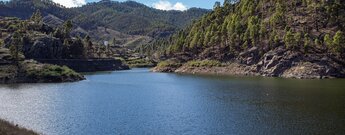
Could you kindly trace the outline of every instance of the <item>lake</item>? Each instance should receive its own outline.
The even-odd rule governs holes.
[[[274,78],[252,77],[235,77],[200,75],[187,75],[163,73],[153,73],[146,69],[135,69],[126,71],[104,72],[85,75],[88,80],[72,83],[48,84],[28,84],[0,85],[0,118],[13,122],[43,134],[52,135],[97,135],[130,134],[136,135],[147,134],[151,135],[174,134],[218,134],[222,135],[237,134],[277,134],[281,135],[302,134],[345,134],[345,79],[323,80],[301,80]]]

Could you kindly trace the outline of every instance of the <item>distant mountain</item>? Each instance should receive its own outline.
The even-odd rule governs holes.
[[[99,27],[103,27],[131,35],[138,35],[154,37],[164,37],[168,36],[177,30],[182,28],[190,23],[194,20],[209,12],[209,10],[194,8],[192,8],[186,11],[164,11],[155,9],[133,1],[119,2],[107,0],[103,0],[99,2],[89,3],[81,7],[71,8],[66,8],[49,0],[12,0],[8,2],[0,2],[0,16],[17,17],[24,19],[29,18],[38,8],[44,16],[50,16],[44,20],[54,25],[55,25],[69,19],[86,31],[91,31],[96,29]]]

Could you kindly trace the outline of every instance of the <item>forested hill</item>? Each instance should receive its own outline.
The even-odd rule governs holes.
[[[206,15],[189,27],[173,35],[169,40],[165,40],[146,46],[142,47],[143,52],[154,52],[158,48],[158,52],[164,57],[179,59],[179,63],[191,60],[199,60],[206,59],[217,60],[221,62],[235,61],[238,63],[253,67],[253,72],[261,72],[266,68],[275,67],[273,75],[280,76],[285,70],[290,68],[301,62],[310,62],[322,66],[327,65],[334,68],[334,63],[344,66],[343,60],[345,56],[345,39],[344,35],[345,29],[345,2],[342,0],[226,0],[223,4],[217,2],[214,6],[214,10],[210,13]],[[273,62],[269,67],[266,62]],[[270,61],[274,55],[276,60]],[[287,61],[287,63],[281,63],[278,61]],[[161,44],[164,47],[156,47]]]
[[[119,2],[107,0],[103,0],[95,3],[90,3],[81,7],[73,8],[66,8],[49,0],[12,0],[8,2],[0,2],[0,16],[18,17],[24,19],[28,19],[38,8],[42,13],[44,15],[52,15],[62,20],[71,20],[85,30],[93,30],[99,27],[103,27],[131,35],[142,35],[154,37],[161,37],[168,36],[177,29],[182,28],[188,24],[194,19],[197,19],[209,11],[204,9],[193,8],[183,12],[179,11],[165,11],[154,9],[133,1]]]

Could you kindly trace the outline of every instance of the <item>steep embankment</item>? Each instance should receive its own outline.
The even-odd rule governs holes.
[[[167,43],[168,48],[157,52],[166,58],[170,59],[164,63],[171,63],[158,65],[154,70],[157,71],[163,71],[197,73],[219,73],[241,75],[255,75],[294,78],[324,78],[345,77],[344,63],[345,53],[345,39],[344,35],[345,21],[345,15],[340,13],[345,12],[345,3],[341,1],[321,1],[291,0],[287,1],[271,0],[242,0],[234,4],[227,0],[223,6],[216,4],[213,12],[207,15],[186,29],[175,34]],[[217,65],[205,66],[208,61],[218,61],[222,66]],[[189,64],[193,61],[199,63],[197,66]]]

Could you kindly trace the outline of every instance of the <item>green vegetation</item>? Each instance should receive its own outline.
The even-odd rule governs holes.
[[[214,50],[214,48],[221,48],[219,53],[223,54],[236,55],[254,46],[259,47],[261,55],[268,51],[267,48],[273,49],[279,46],[285,45],[287,49],[297,51],[303,51],[306,53],[315,53],[315,50],[327,53],[332,53],[343,57],[344,44],[345,14],[340,14],[345,12],[345,4],[336,0],[319,2],[314,0],[290,0],[286,1],[276,0],[240,0],[242,1],[223,2],[227,4],[220,5],[216,2],[214,10],[183,30],[179,31],[169,38],[164,41],[160,41],[148,45],[149,47],[142,47],[142,52],[147,52],[164,54],[174,58],[174,54],[181,52],[190,53],[195,55],[202,54],[207,50]],[[151,47],[153,44],[159,47],[153,48]]]
[[[1,38],[0,40],[0,47],[3,47],[4,43],[4,42]]]
[[[32,65],[32,64],[27,67],[26,68],[28,76],[39,78],[59,77],[72,77],[79,76],[81,75],[77,73],[71,69],[65,66],[50,65],[42,65],[44,66],[36,65]]]
[[[194,61],[190,61],[186,63],[187,66],[194,67],[219,67],[223,66],[221,62],[214,60],[200,60],[202,61],[198,60],[192,60]]]
[[[176,68],[181,66],[183,64],[170,60],[166,60],[168,61],[162,61],[157,64],[157,67],[160,68],[171,67],[175,67]]]
[[[87,30],[95,29],[98,27],[105,27],[105,29],[111,29],[133,35],[145,35],[155,37],[166,37],[176,30],[185,26],[191,22],[191,21],[200,17],[210,11],[203,9],[193,8],[184,12],[176,11],[164,11],[155,9],[133,1],[118,2],[109,0],[103,0],[99,2],[88,3],[88,4],[81,7],[73,8],[66,8],[50,0],[12,0],[7,2],[1,2],[0,6],[5,8],[0,8],[0,16],[13,16],[25,19],[29,18],[34,12],[33,20],[40,20],[36,15],[35,10],[39,9],[40,13],[45,15],[50,14],[64,20],[69,20]]]
[[[20,55],[23,45],[23,41],[20,34],[18,33],[20,32],[14,32],[12,39],[12,41],[10,47],[9,46],[10,52],[15,61],[19,61],[20,57]]]
[[[128,60],[124,62],[130,67],[154,67],[155,65],[154,63],[148,60],[144,59],[128,59]]]
[[[339,31],[337,31],[337,32],[333,38],[333,42],[332,45],[334,49],[335,52],[342,53],[344,51],[345,47],[345,38],[343,32]]]

